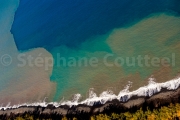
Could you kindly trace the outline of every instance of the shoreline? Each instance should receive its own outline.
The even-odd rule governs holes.
[[[64,116],[70,116],[68,117],[75,116],[83,116],[85,115],[86,117],[99,114],[101,113],[120,112],[125,112],[129,111],[133,112],[141,108],[146,109],[147,107],[151,109],[155,108],[159,108],[163,106],[166,106],[172,103],[174,104],[176,103],[180,103],[180,87],[177,88],[179,89],[173,90],[163,89],[158,93],[157,93],[150,97],[146,96],[142,97],[143,96],[133,96],[126,102],[122,102],[116,99],[109,101],[104,104],[102,104],[99,102],[95,102],[93,106],[85,105],[86,104],[81,104],[73,106],[63,105],[57,107],[52,104],[48,104],[47,107],[40,106],[22,106],[18,108],[9,108],[5,110],[0,110],[0,118],[12,118],[16,116],[22,116],[25,114],[35,115],[40,116],[43,118],[45,118],[49,116],[55,116],[59,118],[61,118]]]

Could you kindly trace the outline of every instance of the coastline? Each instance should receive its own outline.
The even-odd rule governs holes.
[[[71,106],[71,107],[67,105],[62,105],[58,107],[52,104],[48,104],[47,107],[40,106],[22,106],[18,108],[9,108],[5,110],[0,110],[0,118],[7,119],[12,119],[17,116],[22,116],[26,114],[37,116],[47,119],[48,118],[61,118],[65,116],[69,117],[70,118],[75,117],[79,117],[79,116],[88,118],[93,115],[96,115],[102,113],[108,114],[106,113],[121,112],[125,112],[129,111],[134,112],[139,109],[142,108],[142,109],[146,109],[147,107],[151,109],[155,108],[159,108],[163,106],[166,106],[172,103],[174,104],[179,103],[180,103],[180,87],[179,87],[175,90],[169,90],[165,88],[161,89],[161,91],[160,92],[155,94],[150,97],[146,96],[132,96],[128,101],[124,102],[122,102],[116,99],[109,101],[104,104],[102,104],[99,102],[95,102],[93,106],[82,104]]]

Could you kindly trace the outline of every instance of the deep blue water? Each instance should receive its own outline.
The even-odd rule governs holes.
[[[180,0],[118,0],[84,0],[86,1],[78,0],[43,0],[39,1],[35,0],[20,0],[20,4],[16,12],[15,19],[11,31],[14,36],[16,44],[19,50],[27,50],[33,48],[40,47],[44,47],[49,50],[50,50],[56,46],[65,45],[74,48],[84,41],[94,36],[104,34],[110,31],[115,28],[124,27],[136,22],[147,16],[152,13],[163,12],[175,12],[175,14],[180,14]]]

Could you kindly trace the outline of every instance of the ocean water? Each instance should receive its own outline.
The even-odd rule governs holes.
[[[12,27],[11,31],[14,36],[16,44],[19,50],[25,50],[38,47],[45,47],[48,49],[54,48],[56,46],[65,45],[71,48],[77,47],[80,44],[88,39],[97,35],[105,34],[109,32],[115,28],[125,27],[133,24],[153,13],[162,12],[175,12],[175,14],[179,14],[180,10],[179,5],[179,0],[166,0],[166,2],[163,0],[154,0],[150,1],[146,0],[143,1],[139,0],[135,1],[129,0],[114,0],[113,2],[109,0],[86,0],[88,1],[73,0],[69,1],[65,0],[44,0],[40,2],[35,0],[20,0],[19,6],[16,12],[14,21]]]
[[[0,104],[4,106],[6,106],[10,101],[11,105],[22,103],[29,101],[28,102],[38,101],[44,99],[45,96],[48,96],[50,100],[51,98],[52,93],[54,93],[56,85],[55,84],[50,82],[50,76],[52,72],[52,68],[50,68],[46,72],[44,68],[36,67],[38,66],[30,67],[27,63],[22,66],[17,66],[20,62],[17,57],[23,54],[28,56],[31,55],[31,56],[36,58],[40,53],[42,54],[41,58],[45,59],[45,57],[51,58],[53,56],[43,48],[34,49],[30,51],[21,53],[18,50],[12,34],[10,31],[14,20],[14,15],[19,5],[19,0],[6,0],[4,1],[0,1],[0,37],[0,70],[0,77],[1,75],[0,82]],[[26,62],[28,60],[24,58]]]
[[[106,89],[111,88],[118,95],[119,90],[123,89],[126,84],[130,81],[133,82],[133,89],[136,89],[142,86],[147,84],[148,78],[152,75],[157,78],[157,82],[163,82],[173,78],[178,74],[179,70],[179,50],[180,46],[179,41],[170,45],[165,45],[166,41],[173,38],[179,40],[180,36],[179,32],[180,30],[180,18],[163,14],[156,14],[139,22],[131,27],[115,29],[111,33],[107,35],[109,37],[104,38],[104,36],[93,39],[86,42],[81,46],[79,50],[73,49],[68,48],[63,46],[52,49],[51,52],[56,60],[59,58],[56,58],[57,53],[61,53],[61,56],[66,58],[67,61],[69,57],[82,58],[91,58],[96,57],[99,61],[97,67],[87,66],[80,66],[75,67],[66,65],[64,68],[63,64],[59,67],[58,65],[54,65],[53,73],[51,77],[51,81],[55,81],[61,86],[57,86],[57,94],[58,98],[62,94],[67,97],[66,95],[73,94],[72,91],[83,94],[85,96],[89,88],[95,88],[99,94]],[[113,64],[116,58],[120,57],[124,59],[131,58],[129,63],[134,63],[131,59],[133,57],[137,57],[138,55],[145,56],[156,57],[160,58],[167,57],[171,59],[171,64],[173,60],[173,54],[175,54],[175,66],[166,67],[162,66],[144,66],[139,66],[136,60],[133,66],[131,65],[125,64],[120,67],[114,66],[108,66],[103,62],[105,55],[113,55],[108,58],[108,62]],[[95,50],[96,48],[96,42],[93,44],[90,43],[94,40],[100,45],[104,45],[96,39],[103,39],[105,40],[108,47],[106,51],[101,50],[99,51],[92,51],[89,45],[92,45]],[[171,29],[171,32],[168,30]],[[77,61],[81,60],[76,59]]]
[[[40,1],[34,0],[21,0],[16,2],[9,0],[8,2],[0,1],[0,21],[2,21],[0,31],[6,36],[2,38],[0,46],[2,50],[1,56],[4,54],[12,54],[13,58],[13,64],[8,68],[4,66],[0,69],[2,76],[0,80],[3,84],[0,85],[0,90],[5,99],[2,100],[15,98],[20,101],[17,97],[24,96],[24,102],[28,100],[31,101],[42,99],[47,96],[50,101],[58,101],[64,98],[69,100],[72,94],[80,93],[84,99],[87,97],[89,88],[93,88],[97,94],[109,89],[113,90],[116,95],[127,85],[129,81],[133,82],[131,90],[135,90],[142,86],[147,85],[149,77],[154,76],[157,82],[165,82],[177,76],[180,71],[179,67],[180,63],[180,4],[180,0],[160,0],[156,1],[140,0],[112,0],[86,0],[88,1],[73,0],[69,1],[65,0],[44,0]],[[162,58],[166,57],[170,58],[170,63],[174,60],[174,66],[165,67],[163,66],[139,66],[137,62],[133,65],[111,66],[104,65],[104,57],[107,55],[113,55],[108,59],[108,63],[113,63],[116,58],[120,57],[124,59],[139,56],[137,55]],[[54,59],[54,65],[48,71],[43,68],[26,66],[22,68],[17,67],[18,62],[17,55],[23,53],[37,56],[42,54],[44,59],[48,57]],[[98,64],[94,67],[88,64],[87,66],[77,64],[82,57],[88,60],[92,58],[98,59]],[[62,63],[58,63],[59,55],[66,60],[66,64]],[[77,63],[69,62],[74,59]],[[7,35],[4,34],[5,29]],[[11,36],[10,40],[7,36]],[[6,20],[7,25],[4,24]]]

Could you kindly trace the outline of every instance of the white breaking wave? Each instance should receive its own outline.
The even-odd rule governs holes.
[[[116,95],[110,90],[105,91],[100,94],[99,97],[98,97],[96,93],[94,93],[93,89],[90,89],[89,94],[89,98],[85,100],[79,102],[81,95],[80,94],[76,94],[74,95],[74,99],[71,101],[66,101],[62,100],[61,102],[51,102],[49,103],[45,102],[46,97],[43,102],[27,103],[10,106],[10,102],[7,106],[4,107],[2,106],[1,105],[0,110],[4,110],[18,108],[24,106],[28,106],[26,107],[33,106],[37,106],[46,107],[50,104],[55,105],[53,106],[58,107],[62,105],[67,105],[71,107],[72,106],[76,105],[83,104],[91,106],[98,102],[99,103],[104,104],[108,101],[112,101],[112,100],[116,99],[122,102],[126,102],[127,101],[133,96],[139,96],[149,97],[161,91],[161,89],[165,88],[169,90],[176,90],[180,85],[180,77],[163,83],[156,83],[154,78],[149,78],[149,83],[147,86],[141,87],[138,89],[134,91],[130,92],[129,89],[132,83],[130,81],[129,83],[125,88],[124,90],[120,91],[118,95]]]

